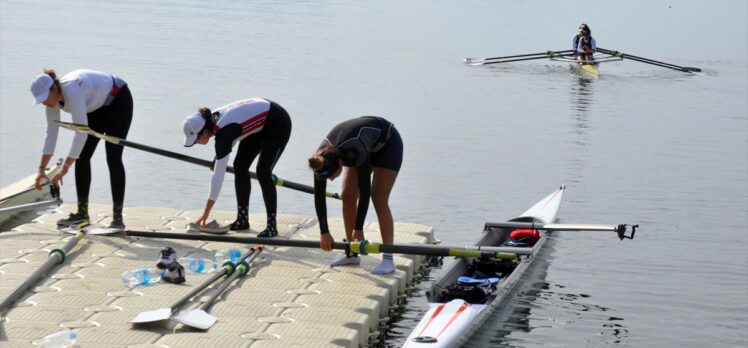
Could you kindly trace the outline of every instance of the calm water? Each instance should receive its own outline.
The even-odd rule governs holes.
[[[181,119],[201,106],[215,107],[242,98],[260,96],[274,99],[287,108],[295,122],[291,140],[275,171],[279,176],[305,184],[312,181],[304,162],[328,130],[342,120],[364,114],[383,115],[396,123],[405,141],[405,162],[391,201],[396,220],[431,224],[446,244],[476,241],[484,221],[510,219],[563,183],[569,188],[559,217],[567,223],[638,223],[643,226],[636,240],[621,242],[609,234],[569,233],[555,235],[510,309],[492,319],[470,343],[474,346],[598,346],[612,344],[635,346],[747,346],[748,335],[748,32],[746,1],[677,2],[429,1],[396,2],[304,1],[127,1],[0,1],[0,187],[36,171],[44,130],[43,109],[31,107],[30,80],[48,66],[63,74],[81,67],[113,72],[128,80],[135,99],[135,114],[129,140],[209,159],[212,147],[182,148]],[[201,168],[129,149],[125,151],[128,185],[126,204],[200,209],[206,197],[210,172]],[[566,63],[535,61],[480,67],[463,66],[461,59],[567,49],[575,29],[583,21],[590,25],[599,46],[672,63],[704,68],[705,74],[689,75],[632,61],[603,64],[599,81],[586,81],[571,73]],[[312,198],[304,193],[279,189],[279,212],[314,216]],[[96,157],[91,201],[108,204],[110,198],[104,152],[100,147]],[[416,297],[388,340],[392,346],[401,343],[425,308],[425,301]],[[228,180],[216,208],[234,210],[233,185]],[[63,187],[63,198],[73,203],[75,193],[72,173]],[[72,137],[63,129],[56,153],[66,154]],[[254,194],[250,210],[262,212],[260,194]]]

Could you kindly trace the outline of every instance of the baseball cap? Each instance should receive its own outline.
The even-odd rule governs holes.
[[[49,75],[45,74],[41,74],[36,77],[32,83],[30,88],[31,92],[34,97],[34,106],[42,103],[48,99],[50,89],[54,83],[54,81]]]
[[[205,121],[199,112],[190,115],[186,117],[184,122],[183,129],[185,135],[184,144],[185,147],[189,147],[195,144],[200,132],[205,125]]]

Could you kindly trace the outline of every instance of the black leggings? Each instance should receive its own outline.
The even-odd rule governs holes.
[[[133,100],[128,86],[123,86],[110,105],[104,106],[92,112],[87,114],[89,127],[97,132],[122,138],[126,138],[131,124],[133,111]],[[113,203],[122,203],[124,199],[126,178],[125,177],[125,170],[122,160],[123,146],[107,142],[105,144],[106,157],[109,170]],[[75,178],[78,201],[88,201],[91,181],[91,165],[90,160],[100,139],[89,134],[75,166]]]
[[[277,209],[277,195],[275,183],[272,176],[272,170],[283,152],[290,137],[292,126],[291,120],[286,110],[272,101],[265,124],[261,132],[249,136],[240,142],[233,164],[235,171],[235,188],[238,207],[248,207],[251,190],[251,184],[249,168],[255,158],[259,155],[259,159],[256,168],[257,179],[261,187],[267,215],[275,216]]]

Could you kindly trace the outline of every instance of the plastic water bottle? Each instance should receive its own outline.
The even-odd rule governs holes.
[[[151,268],[144,268],[130,271],[125,271],[122,275],[122,281],[125,286],[130,287],[141,285],[146,285],[155,283],[161,280],[163,274],[162,270]]]
[[[77,338],[76,332],[70,329],[67,329],[62,331],[51,334],[43,338],[39,343],[40,346],[47,348],[51,348],[68,347],[74,344]]]
[[[179,259],[178,262],[184,266],[188,271],[195,273],[209,273],[214,271],[220,267],[219,264],[212,260],[195,258],[184,257]]]
[[[226,249],[220,250],[216,252],[215,257],[216,261],[220,264],[222,264],[228,261],[235,263],[239,262],[242,256],[242,250],[231,248],[233,249]]]

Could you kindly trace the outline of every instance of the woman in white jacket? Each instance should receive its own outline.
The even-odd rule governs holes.
[[[46,106],[47,130],[35,185],[40,189],[41,180],[46,178],[45,170],[54,152],[56,144],[59,127],[54,121],[60,120],[60,110],[71,113],[73,123],[87,125],[95,131],[120,138],[126,138],[130,127],[133,111],[133,100],[126,82],[117,76],[102,72],[82,69],[73,71],[58,79],[53,69],[46,69],[44,74],[38,75],[32,83],[31,88],[35,104],[42,104]],[[91,177],[91,169],[90,160],[100,139],[83,133],[76,133],[67,157],[61,170],[51,179],[54,184],[60,183],[72,164],[75,163],[75,176],[78,208],[76,212],[58,221],[58,225],[71,225],[89,221],[88,205]],[[123,147],[112,143],[106,143],[105,147],[113,200],[113,215],[110,228],[125,228],[122,214],[125,189],[125,170],[122,160]]]

